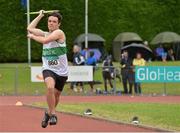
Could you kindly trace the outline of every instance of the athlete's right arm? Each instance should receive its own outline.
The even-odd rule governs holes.
[[[35,35],[38,36],[44,36],[45,33],[43,33],[45,32],[40,29],[36,28],[36,27],[39,22],[43,17],[44,16],[43,11],[44,10],[41,10],[38,16],[29,24],[27,28],[28,32],[30,32],[30,33]]]

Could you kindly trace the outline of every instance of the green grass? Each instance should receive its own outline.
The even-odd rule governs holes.
[[[0,73],[2,76],[0,79],[0,94],[11,95],[15,94],[16,90],[19,95],[28,95],[41,94],[45,92],[45,88],[44,83],[33,83],[31,82],[30,73],[30,69],[26,63],[16,64],[12,63],[14,64],[1,64],[0,67]],[[39,64],[32,64],[35,65],[41,65]],[[17,77],[16,79],[16,75],[17,73]]]
[[[18,64],[14,63],[10,64],[9,63],[5,64],[0,64],[0,95],[6,94],[8,95],[12,95],[16,92],[14,91],[17,90],[17,93],[21,95],[27,95],[44,94],[45,92],[45,88],[44,83],[32,83],[30,77],[30,68],[27,63],[20,63]],[[143,83],[142,86],[142,92],[145,94],[152,94],[154,93],[159,94],[163,94],[164,83]],[[174,95],[180,95],[180,83],[170,83],[166,84],[167,94]],[[97,84],[96,83],[95,88],[101,88],[103,91],[104,86],[103,83],[102,72],[102,68],[98,68],[95,72],[94,79],[102,82],[101,84]],[[177,62],[165,62],[167,63],[161,62],[151,62],[147,63],[147,65],[164,66],[164,65],[169,66],[180,66],[180,61],[175,61]],[[82,95],[80,94],[76,94],[69,89],[70,85],[68,84],[67,83],[63,92],[64,95]],[[117,90],[123,90],[122,84],[117,78],[116,80],[116,86]],[[120,69],[120,65],[117,61],[112,64]],[[85,90],[88,91],[90,90],[90,86],[86,84],[85,86]],[[41,66],[41,63],[34,63],[31,65],[36,66]],[[16,79],[15,75],[17,71],[17,79]],[[98,65],[101,66],[101,64]]]
[[[138,116],[141,124],[155,127],[160,128],[164,128],[164,129],[180,131],[180,125],[179,127],[180,121],[180,104],[167,104],[147,103],[79,103],[77,104],[73,103],[67,104],[62,104],[57,107],[57,111],[69,112],[83,115],[83,112],[88,108],[92,109],[93,113],[93,117],[104,118],[110,120],[121,121],[130,123],[132,118],[135,116]],[[36,106],[41,107],[46,107],[48,106],[44,103],[35,103],[32,105]]]

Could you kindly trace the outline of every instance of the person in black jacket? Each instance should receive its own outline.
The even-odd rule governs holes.
[[[102,73],[104,82],[105,92],[106,94],[108,92],[107,87],[107,82],[108,80],[111,88],[111,92],[112,91],[114,90],[113,86],[112,81],[114,70],[114,68],[112,62],[111,56],[107,56],[107,58],[103,61],[102,68],[103,66]]]
[[[132,90],[134,78],[133,70],[132,59],[128,56],[128,52],[127,51],[123,51],[123,54],[121,56],[121,62],[120,62],[122,67],[121,69],[122,79],[124,91],[125,94],[132,94]],[[128,91],[127,82],[129,83],[129,89]]]

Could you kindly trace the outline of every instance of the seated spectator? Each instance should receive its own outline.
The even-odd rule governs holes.
[[[175,56],[174,52],[172,48],[171,47],[168,51],[167,58],[167,60],[171,61],[175,61]]]
[[[114,70],[111,57],[109,55],[103,62],[102,66],[103,68],[102,72],[104,83],[105,93],[108,93],[107,86],[107,81],[109,81],[110,86],[113,92],[113,89],[114,91],[112,81]]]
[[[156,48],[156,51],[155,49],[157,60],[158,60],[161,61],[159,60],[166,61],[167,55],[167,54],[161,44],[160,44],[158,48]]]
[[[145,66],[145,60],[142,58],[141,53],[137,53],[136,56],[136,57],[133,61],[133,66]],[[139,82],[135,82],[134,87],[135,93],[137,94],[141,94],[141,84]]]

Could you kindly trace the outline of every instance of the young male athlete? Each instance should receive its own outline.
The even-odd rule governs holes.
[[[42,60],[43,64],[43,74],[44,80],[47,90],[46,97],[47,99],[48,109],[45,113],[44,117],[41,124],[43,128],[46,128],[48,124],[52,125],[56,125],[57,121],[57,117],[55,113],[55,109],[59,101],[59,98],[62,90],[67,79],[68,73],[68,64],[66,52],[67,52],[66,47],[66,38],[64,32],[61,30],[59,28],[61,24],[62,18],[61,14],[56,12],[49,14],[48,19],[48,26],[49,32],[45,32],[40,29],[36,28],[37,25],[44,15],[43,10],[41,10],[36,18],[28,25],[27,29],[29,33],[27,37],[36,41],[43,44]]]

